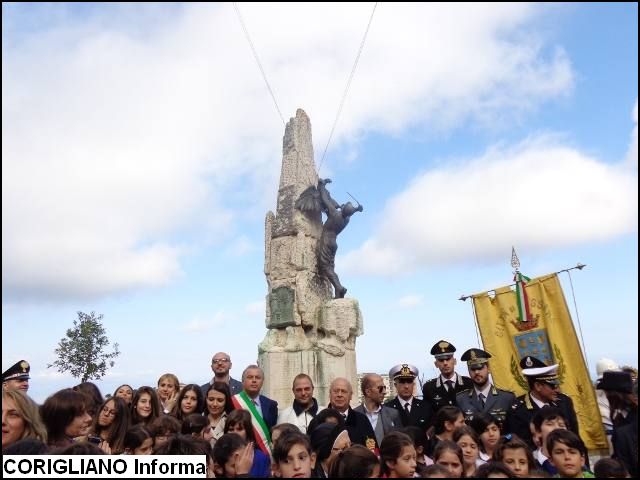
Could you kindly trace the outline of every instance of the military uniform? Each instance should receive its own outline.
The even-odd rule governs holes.
[[[457,394],[473,387],[473,381],[468,377],[459,375],[455,373],[451,380],[453,388],[449,388],[444,384],[442,375],[428,381],[423,385],[423,400],[429,402],[433,413],[436,414],[441,407],[446,406],[457,406],[456,399]],[[431,352],[437,359],[447,358],[451,358],[456,350],[455,346],[445,340],[441,340],[432,347]]]
[[[537,411],[541,408],[533,399],[530,391],[524,395],[518,397],[507,413],[507,420],[506,431],[517,435],[535,449],[529,425]],[[556,386],[560,383],[557,374],[558,364],[548,366],[538,359],[531,356],[525,356],[520,363],[523,375],[534,381],[545,383]],[[579,430],[577,418],[571,398],[564,394],[557,392],[557,400],[544,403],[559,409],[567,423],[567,428],[579,436]]]
[[[30,370],[30,364],[25,360],[20,360],[6,370],[2,374],[3,390],[19,390],[26,394],[29,388]]]
[[[468,391],[459,393],[456,397],[457,405],[463,412],[465,416],[465,421],[470,421],[473,417],[474,413],[481,412],[490,414],[503,425],[506,419],[507,413],[516,400],[515,394],[509,391],[503,390],[491,385],[491,389],[483,406],[477,396],[477,392],[473,387]]]
[[[526,442],[530,447],[535,448],[531,434],[529,425],[535,414],[540,408],[531,398],[529,393],[518,397],[507,413],[507,422],[505,432],[516,434]],[[559,392],[557,401],[549,403],[549,405],[558,408],[561,412],[567,423],[567,428],[579,436],[579,430],[577,418],[571,398]]]
[[[409,412],[404,408],[400,398],[398,396],[386,402],[384,405],[395,409],[400,413],[401,422],[403,427],[410,426],[416,426],[426,432],[430,425],[433,412],[429,402],[412,397],[409,403]],[[392,368],[389,373],[389,378],[395,382],[406,378],[414,380],[418,375],[418,369],[412,365],[406,364],[401,364]]]
[[[486,383],[481,386],[475,385],[468,391],[460,393],[456,396],[457,405],[463,412],[465,416],[465,421],[469,422],[473,417],[474,413],[481,412],[492,415],[500,424],[504,425],[507,413],[515,401],[515,393],[508,391],[499,389],[488,382],[489,366],[488,367],[489,359],[492,357],[490,353],[478,348],[473,348],[468,350],[462,355],[461,360],[466,361],[469,369],[470,375],[474,376],[474,372],[478,372],[486,367],[487,371],[485,375]],[[488,385],[490,385],[488,393],[484,399],[484,403],[478,396],[480,390],[481,393],[486,390]]]

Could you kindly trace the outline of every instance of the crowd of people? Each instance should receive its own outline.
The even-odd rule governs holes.
[[[607,363],[596,386],[604,425],[611,442],[610,456],[590,465],[587,449],[582,441],[571,398],[559,392],[558,365],[547,365],[531,355],[522,358],[520,366],[530,391],[519,397],[492,384],[490,374],[490,353],[475,347],[464,352],[460,359],[467,363],[469,377],[456,373],[455,346],[441,339],[430,351],[441,374],[425,383],[420,393],[417,385],[418,369],[410,364],[398,364],[388,372],[398,395],[388,400],[384,380],[379,374],[365,374],[361,380],[362,403],[352,409],[354,386],[345,378],[332,379],[327,407],[317,404],[312,378],[301,372],[292,381],[293,404],[278,408],[277,402],[261,394],[264,374],[256,364],[245,367],[240,381],[229,376],[232,364],[229,354],[219,351],[212,358],[213,379],[202,385],[190,384],[181,387],[176,374],[162,374],[155,387],[122,385],[105,398],[95,384],[87,382],[54,393],[38,406],[28,395],[30,365],[22,359],[3,373],[2,424],[2,454],[58,454],[207,455],[209,477],[298,478],[504,478],[545,477],[578,478],[622,478],[637,474],[638,454],[637,429],[637,374]]]

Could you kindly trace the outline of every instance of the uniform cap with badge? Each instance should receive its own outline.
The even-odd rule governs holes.
[[[21,380],[26,380],[30,379],[29,373],[30,371],[30,367],[29,363],[25,360],[21,360],[3,372],[2,377],[3,382],[16,379]]]
[[[480,369],[484,367],[492,356],[490,353],[478,348],[471,348],[464,352],[462,356],[461,355],[461,360],[467,362],[468,368],[472,370]]]
[[[546,383],[553,386],[558,386],[560,383],[557,373],[558,368],[558,364],[548,365],[535,357],[531,356],[524,356],[519,363],[522,370],[522,374],[532,380]]]
[[[399,364],[390,369],[389,374],[389,378],[393,380],[405,379],[409,379],[413,380],[419,375],[419,371],[415,366],[408,364]]]
[[[451,358],[456,350],[454,345],[444,340],[440,340],[432,347],[430,352],[435,358],[440,360],[447,359]]]

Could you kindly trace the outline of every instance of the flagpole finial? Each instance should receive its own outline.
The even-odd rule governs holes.
[[[514,247],[512,245],[512,250],[511,265],[515,270],[517,272],[519,271],[520,263]]]

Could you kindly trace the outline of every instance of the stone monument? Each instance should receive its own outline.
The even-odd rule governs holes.
[[[362,315],[357,300],[350,298],[333,298],[332,282],[319,272],[317,254],[318,244],[323,234],[322,212],[302,211],[295,204],[304,192],[319,184],[314,161],[310,121],[304,110],[298,109],[295,117],[287,123],[283,140],[283,157],[276,212],[267,212],[265,226],[265,273],[268,286],[266,301],[266,326],[268,330],[264,340],[259,345],[259,363],[265,374],[263,392],[284,407],[290,405],[293,399],[292,388],[293,378],[299,373],[306,373],[312,378],[315,386],[314,394],[320,405],[327,405],[329,398],[329,385],[335,377],[346,377],[356,389],[357,377],[355,348],[356,338],[363,333]]]

